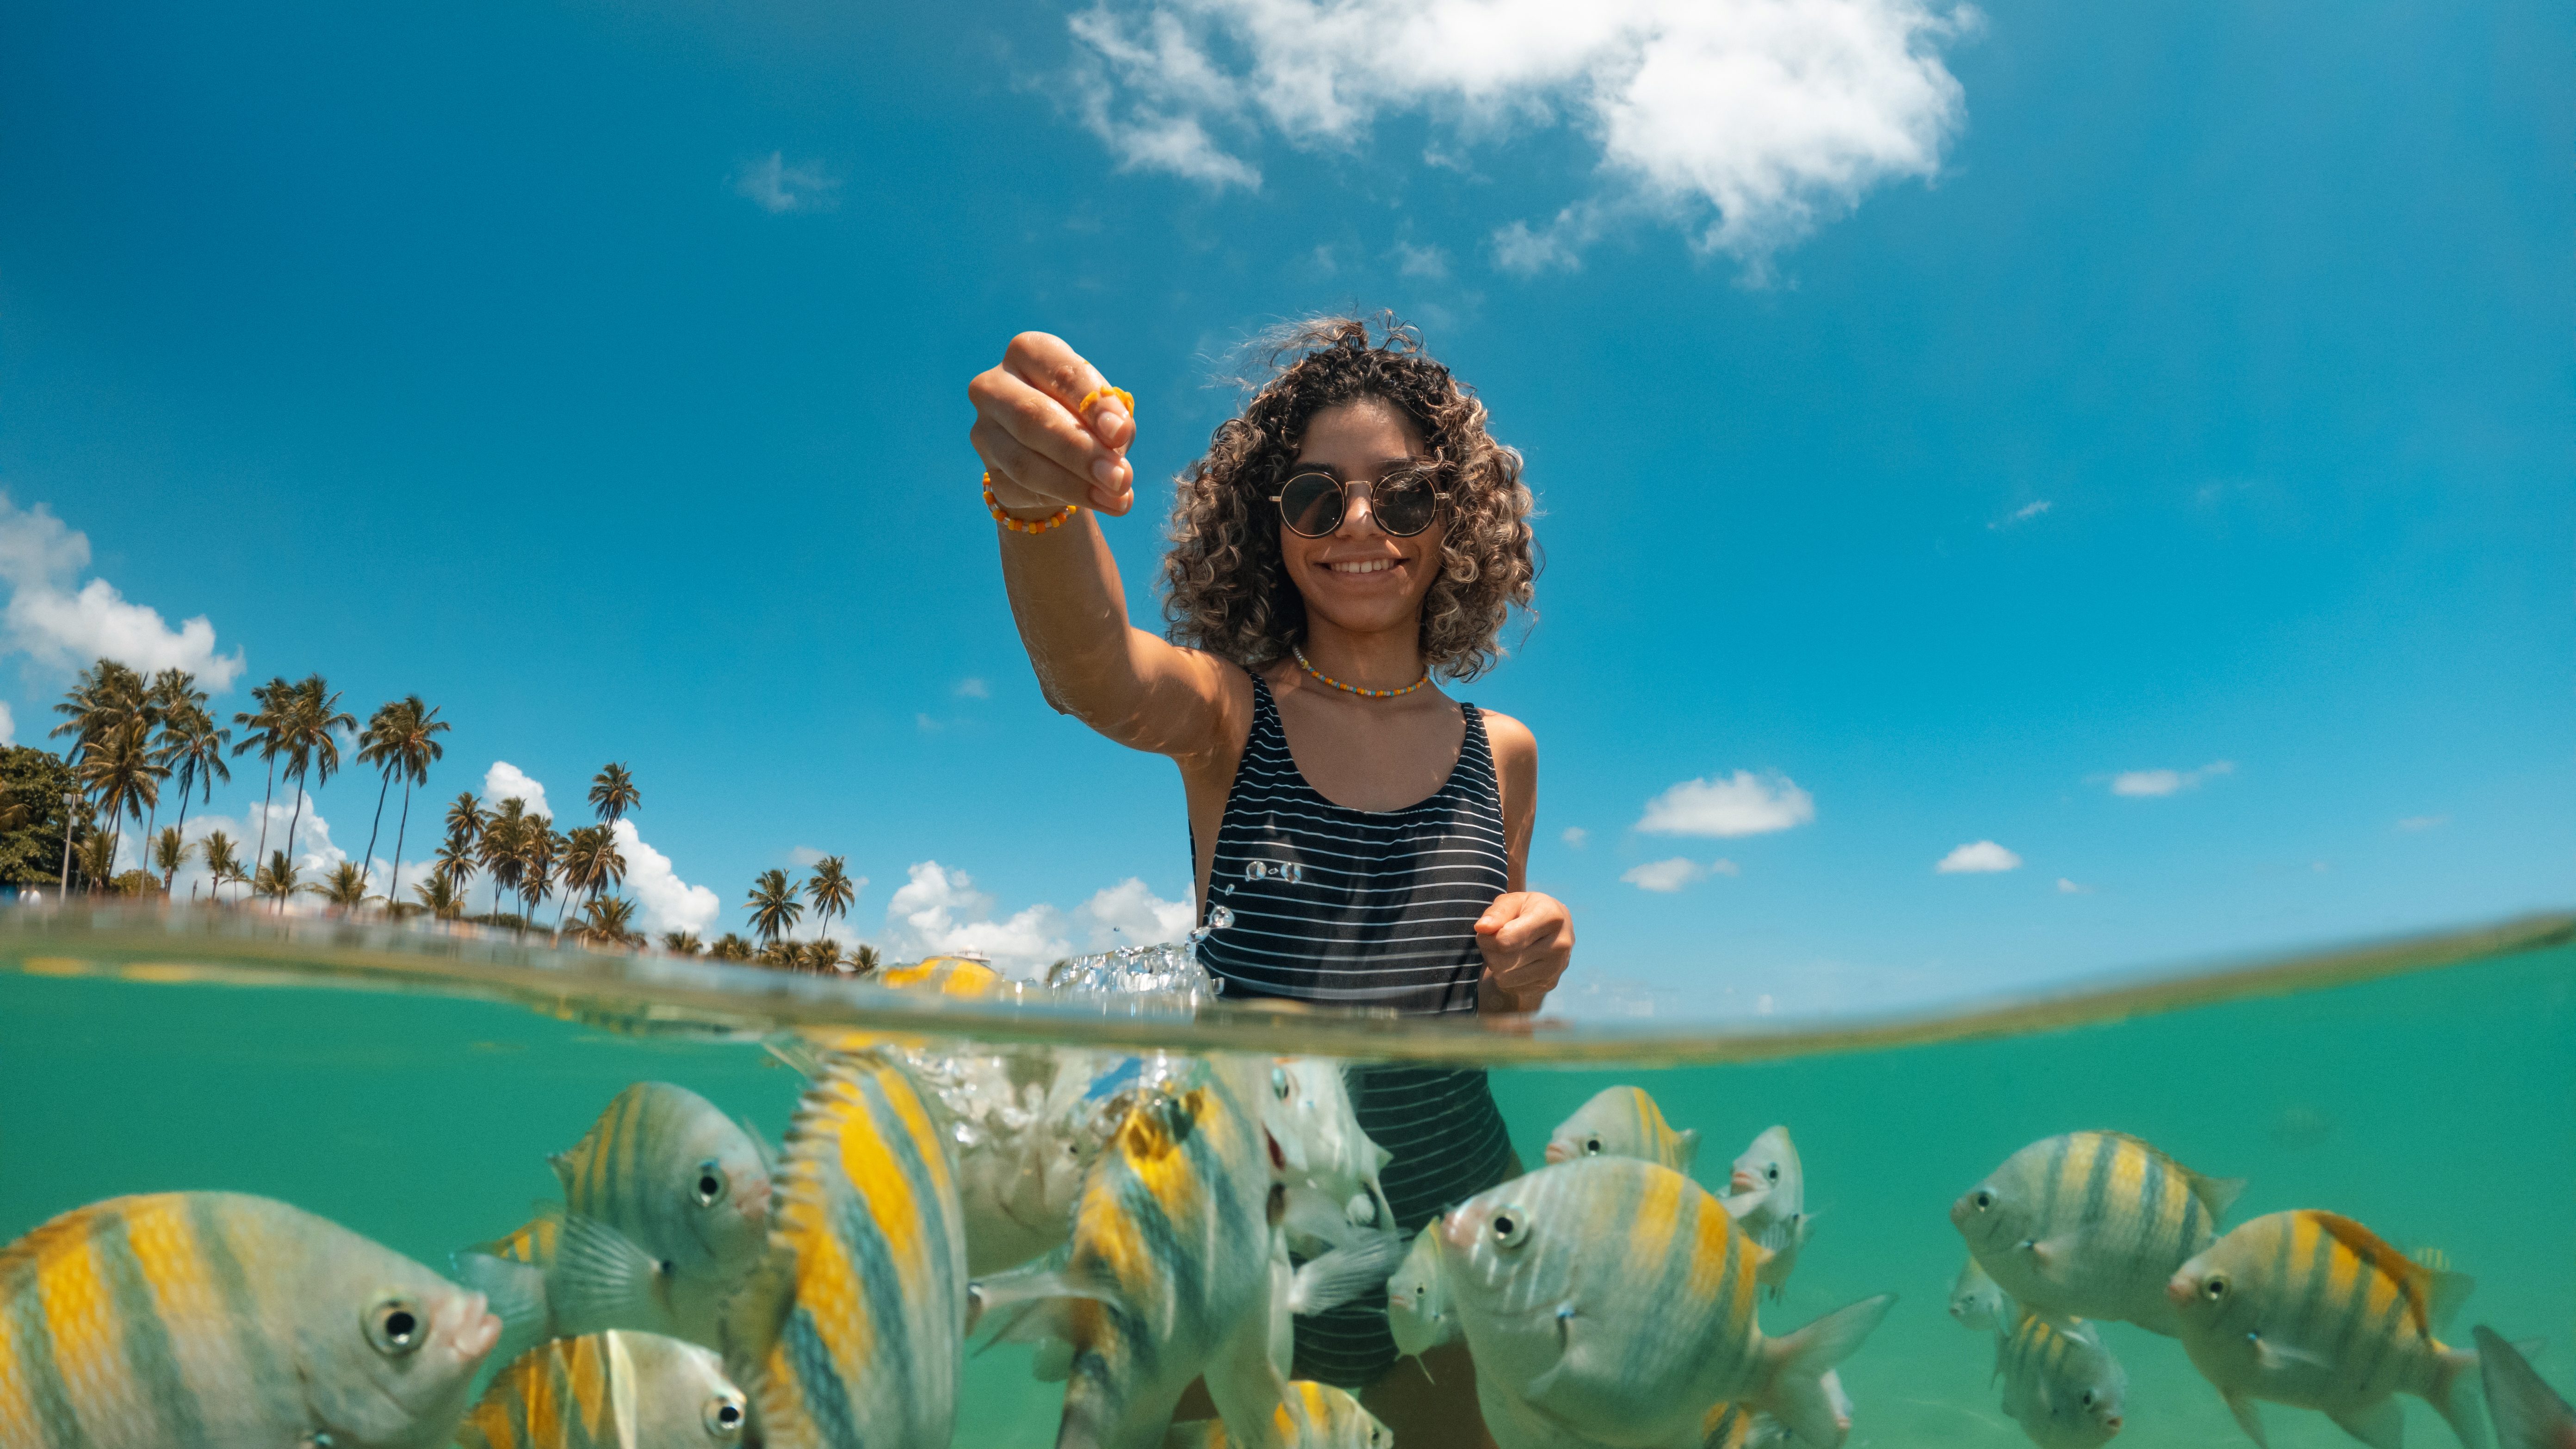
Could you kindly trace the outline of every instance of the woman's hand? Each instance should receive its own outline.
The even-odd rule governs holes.
[[[1561,902],[1540,892],[1516,891],[1497,896],[1473,927],[1487,968],[1479,987],[1480,1006],[1484,1011],[1533,1012],[1566,971],[1575,939],[1569,913]]]
[[[1057,336],[1029,331],[1011,339],[1001,364],[973,378],[967,391],[977,415],[969,440],[988,468],[996,501],[1008,511],[1053,511],[1077,503],[1118,516],[1133,504],[1133,472],[1124,455],[1135,431],[1132,417],[1114,396],[1099,399],[1083,417],[1073,411],[1082,398],[1107,384],[1101,373]]]

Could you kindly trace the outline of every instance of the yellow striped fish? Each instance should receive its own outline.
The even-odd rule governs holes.
[[[889,1052],[866,1052],[828,1062],[798,1107],[781,1161],[766,1260],[725,1315],[725,1364],[750,1395],[757,1431],[771,1449],[946,1449],[952,1433],[966,1319],[965,1243],[954,1175],[929,1109],[912,1080]]]
[[[1645,1161],[1604,1156],[1555,1164],[1472,1197],[1442,1221],[1443,1271],[1478,1370],[1477,1387],[1488,1425],[1504,1449],[1576,1439],[1606,1444],[1663,1445],[1693,1440],[1712,1404],[1727,1400],[1770,1415],[1808,1443],[1838,1444],[1837,1410],[1823,1377],[1876,1327],[1894,1299],[1887,1294],[1850,1305],[1780,1339],[1765,1336],[1756,1314],[1760,1252],[1716,1198],[1677,1172]]]
[[[1619,1156],[1654,1162],[1687,1175],[1691,1169],[1699,1139],[1697,1130],[1674,1131],[1649,1093],[1635,1086],[1615,1086],[1603,1089],[1557,1127],[1545,1146],[1546,1162],[1553,1164],[1588,1156]]]
[[[1956,1199],[1949,1216],[1978,1262],[2006,1296],[2050,1318],[2121,1319],[2169,1336],[2178,1330],[2164,1287],[2178,1266],[2214,1242],[2218,1220],[2242,1190],[2243,1179],[2214,1179],[2193,1172],[2147,1142],[2115,1131],[2084,1131],[2049,1138],[2020,1149],[1987,1178]]]
[[[1393,1434],[1349,1393],[1337,1387],[1309,1381],[1292,1381],[1272,1420],[1279,1442],[1293,1449],[1393,1449]],[[1227,1436],[1222,1419],[1183,1422],[1173,1425],[1162,1441],[1164,1449],[1234,1449],[1238,1441]]]
[[[549,1223],[546,1215],[500,1242],[457,1255],[458,1276],[487,1294],[507,1326],[503,1350],[513,1356],[547,1337],[583,1335],[618,1328],[664,1334],[716,1347],[722,1304],[761,1260],[770,1199],[770,1153],[759,1137],[693,1091],[667,1083],[639,1082],[620,1092],[575,1147],[550,1159],[566,1197],[561,1217]]]
[[[471,1381],[501,1331],[482,1299],[378,1244],[279,1201],[226,1193],[176,1193],[111,1199],[57,1217],[0,1251],[0,1449],[162,1449],[166,1446],[342,1444],[417,1449],[446,1444],[467,1404]]]
[[[1285,1211],[1284,1158],[1226,1075],[1204,1063],[1188,1063],[1176,1073],[1144,1080],[1088,1177],[1077,1205],[1069,1261],[1061,1271],[1015,1274],[978,1286],[979,1298],[994,1309],[1036,1298],[1004,1336],[1060,1339],[1072,1348],[1058,1449],[1151,1449],[1160,1443],[1184,1389],[1203,1374],[1218,1413],[1239,1442],[1276,1449],[1273,1417],[1287,1382],[1270,1358],[1273,1256],[1284,1270],[1286,1257],[1277,1214]]]
[[[2167,1284],[2186,1352],[2257,1444],[2265,1442],[2254,1399],[2316,1409],[2374,1449],[2399,1449],[2404,1416],[2394,1394],[2411,1393],[2430,1402],[2470,1449],[2485,1445],[2485,1424],[2477,1406],[2477,1358],[2442,1344],[2435,1335],[2473,1286],[2471,1279],[2418,1264],[2349,1218],[2303,1209],[2251,1219],[2182,1265]]]
[[[645,1333],[610,1331],[546,1343],[505,1367],[467,1415],[455,1441],[456,1449],[719,1449],[742,1442],[747,1404],[711,1350],[676,1339]]]
[[[2004,1384],[2001,1407],[2041,1449],[2099,1449],[2123,1427],[2125,1372],[2103,1343],[2095,1325],[2052,1321],[2023,1309],[2009,1327],[1997,1326],[1996,1372]]]

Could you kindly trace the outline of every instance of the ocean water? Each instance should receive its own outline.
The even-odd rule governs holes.
[[[1755,1132],[1785,1122],[1801,1147],[1814,1232],[1783,1298],[1760,1311],[1775,1334],[1875,1292],[1900,1295],[1884,1325],[1843,1368],[1857,1445],[2007,1446],[2028,1443],[1997,1407],[1991,1338],[1962,1329],[1945,1310],[1964,1247],[1945,1216],[1952,1200],[2024,1143],[2069,1130],[2111,1127],[2147,1138],[2199,1172],[2250,1180],[2227,1223],[2285,1208],[2327,1208],[2358,1219],[2403,1249],[2434,1248],[2479,1282],[2450,1337],[2477,1323],[2556,1345],[2535,1366],[2565,1392],[2576,1376],[2576,922],[2542,919],[2377,948],[2122,980],[2097,989],[1919,1019],[1730,1026],[1682,1021],[1514,1034],[1101,1004],[972,1003],[695,964],[537,953],[372,930],[282,932],[208,920],[48,920],[16,912],[0,933],[0,1240],[100,1197],[172,1189],[229,1189],[291,1200],[436,1267],[456,1248],[506,1232],[557,1191],[544,1157],[573,1143],[614,1093],[640,1078],[679,1082],[778,1136],[802,1085],[756,1039],[784,1022],[840,1022],[1098,1045],[1303,1049],[1356,1058],[1486,1062],[1521,1160],[1536,1165],[1552,1127],[1605,1084],[1638,1084],[1704,1139],[1697,1176],[1712,1185]],[[2248,1443],[2174,1341],[2115,1323],[2105,1335],[2130,1376],[2123,1446]],[[1051,1444],[1061,1389],[1029,1377],[1027,1351],[1008,1346],[971,1360],[956,1444]],[[2318,1415],[2273,1405],[2264,1414],[2279,1449],[2354,1442]],[[2412,1443],[2452,1442],[2429,1408],[2406,1400]]]

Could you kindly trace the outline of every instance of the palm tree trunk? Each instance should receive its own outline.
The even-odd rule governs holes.
[[[382,808],[390,785],[391,771],[384,774],[380,790],[379,800],[375,813],[366,854],[360,860],[362,870],[371,869],[374,849],[380,829]],[[392,900],[391,888],[389,884],[387,896],[389,911]]]
[[[268,784],[264,794],[259,845],[255,859],[264,860],[266,855],[265,844],[266,831],[268,827],[270,810],[273,804],[273,793],[276,770],[274,756],[268,758]]]
[[[300,782],[302,777],[299,773],[295,777],[297,781],[296,802],[291,816],[289,841],[287,848],[287,855],[290,867],[293,863],[297,831],[300,824],[301,806],[304,802],[305,792]],[[282,914],[286,898],[280,895],[276,913]]]
[[[393,904],[397,898],[400,861],[402,857],[404,834],[407,827],[408,800],[411,792],[411,782],[406,776],[406,788],[398,822],[397,848],[388,887],[388,915],[392,914]]]

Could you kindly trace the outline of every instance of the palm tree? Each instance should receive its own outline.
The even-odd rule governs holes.
[[[180,808],[179,827],[183,830],[191,791],[201,792],[203,799],[210,804],[212,787],[219,780],[229,782],[230,772],[224,758],[232,733],[219,727],[202,706],[203,696],[163,721],[158,762],[172,768],[177,779]]]
[[[803,946],[803,967],[817,973],[837,972],[843,969],[845,962],[840,944],[828,937],[819,937]]]
[[[355,861],[344,860],[336,864],[325,881],[300,887],[306,892],[319,896],[345,913],[354,911],[369,898],[367,890],[368,880],[366,869]]]
[[[80,870],[92,893],[102,893],[113,888],[115,841],[111,835],[98,831],[93,821],[87,837],[75,852]]]
[[[273,898],[282,903],[299,889],[299,872],[284,850],[272,852],[270,863],[259,871],[253,879],[253,892],[256,896]]]
[[[640,804],[640,793],[623,763],[612,762],[604,767],[593,779],[586,794],[602,824],[612,825],[626,813]]]
[[[500,802],[485,818],[476,846],[479,860],[494,888],[492,913],[498,915],[498,902],[504,887],[515,890],[520,874],[521,837],[530,822],[522,798],[510,797]]]
[[[851,962],[853,974],[863,975],[873,973],[880,966],[880,954],[877,949],[871,945],[861,943],[855,947],[852,953]]]
[[[121,836],[123,817],[144,820],[146,808],[157,804],[160,782],[170,771],[154,759],[150,746],[149,719],[138,713],[87,742],[77,777],[113,825],[109,858],[112,862]]]
[[[847,875],[843,856],[827,856],[815,864],[812,875],[805,885],[805,891],[815,910],[818,940],[824,936],[832,919],[845,914],[855,899],[858,887]]]
[[[564,852],[565,836],[552,829],[547,818],[530,816],[520,832],[520,876],[518,893],[526,903],[526,920],[532,924],[536,908],[553,889],[557,864]]]
[[[765,944],[774,944],[780,936],[793,929],[801,917],[804,908],[795,885],[791,884],[784,869],[771,869],[760,874],[745,905],[751,913],[752,925]]]
[[[123,726],[149,710],[149,693],[142,678],[135,670],[115,661],[100,657],[92,666],[79,672],[63,700],[54,709],[68,718],[49,732],[49,738],[72,734],[76,751],[116,727]]]
[[[595,900],[603,888],[623,883],[628,866],[608,825],[575,828],[567,837],[563,866],[563,878],[567,884],[564,906],[568,909],[572,894],[571,883],[583,883],[590,898]],[[559,910],[559,928],[563,913]]]
[[[714,959],[732,961],[746,961],[752,959],[753,951],[751,944],[735,932],[726,932],[708,947],[708,955]]]
[[[438,856],[440,870],[452,871],[460,890],[475,864],[476,851],[486,824],[486,817],[472,792],[462,792],[450,805],[444,815],[445,839]]]
[[[595,896],[586,903],[582,921],[576,929],[583,938],[595,942],[632,948],[644,945],[646,938],[631,928],[635,907],[633,902],[621,896]]]
[[[294,687],[284,747],[288,757],[287,778],[297,784],[297,795],[290,822],[289,853],[294,850],[302,806],[308,793],[304,785],[318,770],[318,784],[325,785],[340,766],[339,730],[356,728],[355,717],[338,709],[340,694],[329,690],[324,678],[316,672]]]
[[[703,948],[699,936],[690,932],[673,930],[663,933],[660,939],[661,949],[670,954],[687,957],[699,955]]]
[[[166,766],[173,765],[174,725],[190,712],[202,712],[209,695],[196,688],[193,673],[170,667],[155,673],[146,692],[144,709],[157,733],[154,749],[156,761]],[[147,836],[157,834],[157,802],[146,823]]]
[[[405,701],[387,701],[375,710],[358,736],[355,760],[360,765],[375,765],[380,771],[379,799],[371,820],[370,838],[362,858],[371,863],[380,832],[381,816],[397,766],[391,758],[390,738],[401,731],[400,717],[405,707]]]
[[[263,799],[260,834],[254,857],[267,853],[265,839],[273,803],[277,756],[281,751],[288,709],[294,696],[294,686],[282,676],[274,676],[266,684],[254,687],[251,692],[260,707],[256,711],[236,712],[235,724],[245,730],[243,738],[232,749],[236,757],[257,748],[268,767],[268,782]]]
[[[455,880],[443,871],[434,873],[426,881],[413,886],[413,893],[420,905],[429,910],[436,919],[452,920],[463,910],[464,900]]]
[[[443,757],[443,746],[435,736],[448,731],[451,725],[437,718],[438,708],[427,704],[419,695],[410,695],[402,703],[402,727],[388,745],[389,769],[402,777],[405,788],[398,820],[397,844],[388,889],[397,883],[407,830],[408,804],[414,785],[425,786],[428,767]],[[466,795],[467,809],[471,809],[471,797]],[[370,861],[373,841],[371,833]]]
[[[199,844],[211,880],[210,895],[220,902],[220,888],[243,874],[235,843],[224,831],[210,831]]]
[[[163,874],[163,892],[166,896],[172,888],[176,871],[194,850],[184,839],[180,826],[163,828],[154,839],[153,861]]]
[[[760,964],[771,968],[791,971],[797,969],[802,953],[798,943],[787,939],[771,939],[763,945],[754,959]]]

